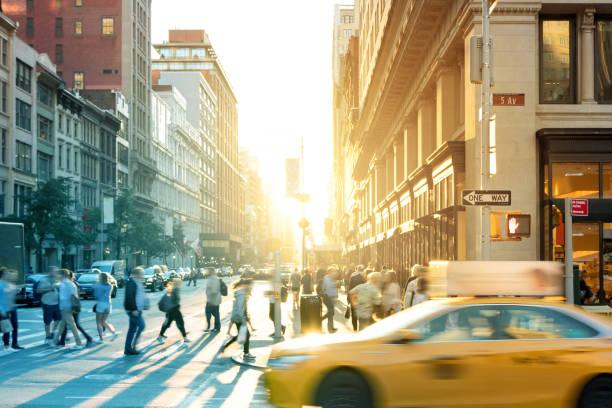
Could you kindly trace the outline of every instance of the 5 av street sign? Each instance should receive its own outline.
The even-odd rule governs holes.
[[[511,205],[511,191],[507,190],[462,190],[462,201],[464,206],[507,206]]]

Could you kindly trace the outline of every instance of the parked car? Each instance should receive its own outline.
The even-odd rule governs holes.
[[[118,287],[121,288],[125,285],[125,264],[123,260],[109,260],[107,261],[97,261],[92,264],[92,269],[96,268],[104,272],[108,273],[116,279],[118,283]]]
[[[33,288],[35,283],[39,281],[47,275],[44,274],[30,274],[26,278],[23,295],[23,300],[26,304],[31,305],[36,305],[40,304],[40,300],[34,296]]]
[[[180,279],[184,280],[186,275],[185,270],[182,268],[180,267],[175,269],[176,272],[179,276]]]
[[[93,298],[93,287],[98,281],[99,270],[95,269],[91,269],[86,273],[82,273],[76,281],[78,288],[79,292],[79,296],[85,299],[89,298]],[[116,279],[111,276],[110,283],[112,287],[111,292],[111,297],[115,298],[117,294],[117,283]]]
[[[150,289],[152,293],[158,290],[163,290],[165,286],[165,281],[162,270],[158,265],[155,265],[144,269],[144,283],[145,289]]]
[[[172,270],[168,270],[168,271],[163,272],[164,278],[165,283],[166,283],[172,279],[180,279],[179,275],[176,271]]]

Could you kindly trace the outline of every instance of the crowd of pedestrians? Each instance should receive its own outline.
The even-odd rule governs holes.
[[[360,265],[356,267],[338,267],[307,269],[300,273],[297,269],[290,275],[282,297],[285,302],[289,289],[292,293],[294,310],[300,309],[300,295],[318,296],[321,306],[321,322],[327,322],[327,332],[336,333],[335,320],[341,289],[346,292],[346,310],[344,317],[351,320],[353,331],[361,331],[376,321],[427,300],[427,267],[416,265],[412,268],[405,290],[401,289],[396,271],[384,267],[378,270]],[[72,271],[65,269],[56,269],[36,283],[33,289],[41,303],[46,345],[58,347],[65,347],[67,332],[71,333],[75,344],[69,348],[77,350],[103,342],[106,334],[112,342],[120,334],[108,320],[112,310],[111,295],[113,291],[110,275],[97,270],[98,282],[93,286],[94,308],[98,339],[94,340],[90,334],[80,325],[79,316],[81,309],[79,290]],[[129,323],[124,346],[124,355],[139,355],[138,341],[145,328],[143,312],[149,308],[149,301],[143,284],[144,268],[134,267],[125,286],[124,308]],[[248,302],[254,282],[247,278],[242,278],[234,284],[234,299],[228,331],[228,338],[222,347],[222,351],[235,342],[242,344],[244,360],[254,358],[250,351],[251,320],[248,311]],[[15,272],[2,268],[0,272],[0,326],[5,351],[10,348],[17,350],[22,349],[18,342],[18,320],[15,299]],[[158,305],[165,318],[156,341],[162,345],[166,338],[166,332],[174,322],[182,337],[182,344],[190,342],[181,311],[181,279],[171,279]],[[228,288],[213,269],[207,277],[205,288],[206,299],[205,304],[206,327],[203,331],[218,333],[221,329],[220,308],[222,297],[228,294]],[[269,317],[274,322],[275,302],[271,297]],[[195,275],[190,277],[189,285],[196,280]],[[236,335],[231,331],[234,325],[237,330]],[[286,329],[282,326],[283,335]]]

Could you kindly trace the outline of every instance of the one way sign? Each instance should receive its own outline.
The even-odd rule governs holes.
[[[507,190],[462,190],[462,201],[464,206],[507,206],[511,205],[511,191]]]

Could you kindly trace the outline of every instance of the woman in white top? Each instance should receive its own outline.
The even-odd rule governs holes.
[[[395,271],[387,271],[384,276],[384,288],[382,293],[384,312],[384,316],[386,317],[397,312],[401,310],[401,289],[397,281],[397,275]]]
[[[416,292],[415,292],[412,304],[413,306],[420,303],[424,302],[428,300],[427,289],[427,279],[424,277],[422,277],[417,279],[416,288]]]

